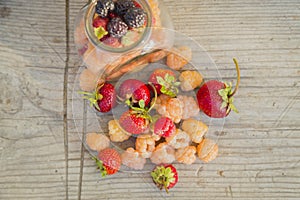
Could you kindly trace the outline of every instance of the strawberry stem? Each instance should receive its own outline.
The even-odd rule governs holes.
[[[167,178],[165,176],[163,180],[162,183],[163,181],[163,186],[167,194],[169,193],[169,192],[166,181]]]
[[[234,91],[227,97],[229,98],[233,96],[237,91],[239,87],[240,81],[240,71],[238,63],[236,59],[234,57],[233,59],[234,63],[235,63],[237,75],[237,80],[236,85]]]
[[[150,107],[148,111],[149,112],[152,110],[156,103],[157,97],[157,92],[155,87],[151,82],[147,83],[153,88],[154,94],[154,100]]]

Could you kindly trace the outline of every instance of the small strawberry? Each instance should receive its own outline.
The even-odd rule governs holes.
[[[81,92],[79,93],[86,95],[82,98],[84,98],[90,101],[90,105],[95,107],[95,109],[101,112],[105,113],[110,111],[116,104],[116,93],[113,85],[109,83],[105,83],[96,88],[96,90],[92,93],[85,92]]]
[[[138,2],[134,1],[133,2],[135,7],[139,8],[143,8],[142,7]]]
[[[160,136],[164,137],[168,137],[175,133],[176,129],[174,122],[169,118],[167,117],[161,117],[155,122],[154,127],[154,133]]]
[[[163,165],[156,166],[154,170],[151,173],[152,178],[154,182],[160,190],[164,188],[168,194],[168,190],[172,188],[177,184],[178,180],[178,174],[176,168],[172,165]]]
[[[173,71],[165,69],[156,69],[150,76],[148,81],[152,83],[155,87],[158,95],[162,93],[175,98],[178,92],[178,87],[180,84],[180,82],[176,82],[175,74]]]
[[[109,11],[108,16],[110,19],[120,17],[114,12],[110,12]]]
[[[233,96],[236,92],[238,88],[240,80],[240,73],[237,61],[233,59],[236,66],[237,74],[237,81],[235,89],[232,92],[232,85],[231,83],[229,84],[221,82],[217,80],[212,80],[208,81],[201,86],[197,93],[197,98],[199,107],[204,113],[210,117],[215,118],[221,118],[225,117],[229,114],[231,110],[238,112],[236,108],[233,104]]]
[[[119,153],[114,149],[110,148],[106,148],[98,153],[98,158],[93,158],[96,162],[97,165],[100,170],[102,176],[110,175],[114,174],[119,171],[119,170],[121,166],[121,158]]]
[[[145,106],[148,106],[150,102],[150,92],[146,84],[141,81],[134,79],[127,79],[121,84],[119,88],[118,93],[120,100],[124,101],[125,99],[125,103],[128,105],[137,105],[138,102],[142,100],[144,101]]]
[[[119,123],[122,128],[126,131],[132,134],[140,134],[146,131],[149,127],[149,116],[148,118],[139,113],[134,111],[135,110],[128,110],[122,114],[119,120]]]
[[[106,28],[108,21],[109,23],[109,18],[104,18],[97,16],[99,17],[96,17],[93,21],[93,27],[96,28],[100,27],[100,26],[104,28],[106,30],[107,30]]]
[[[119,39],[108,35],[104,35],[100,40],[102,42],[106,45],[116,48],[122,47],[120,46],[122,45]]]

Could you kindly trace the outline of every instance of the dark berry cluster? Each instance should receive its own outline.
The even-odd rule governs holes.
[[[126,13],[124,16],[124,20],[127,24],[129,27],[136,28],[143,26],[145,22],[145,15],[144,11],[140,8],[136,8],[130,8]]]
[[[115,6],[113,1],[111,0],[98,0],[97,3],[96,8],[96,12],[99,16],[103,17],[107,17],[107,16],[109,12],[110,11],[114,10]]]
[[[111,37],[120,38],[126,34],[129,28],[137,28],[141,27],[145,24],[146,16],[144,11],[138,3],[132,0],[119,0],[115,1],[111,0],[98,0],[95,10],[99,17],[108,19],[107,26],[103,28],[108,32]]]
[[[123,22],[120,18],[115,18],[111,19],[109,23],[107,25],[107,29],[111,36],[114,37],[118,38],[121,37],[127,33],[128,28],[127,24]]]

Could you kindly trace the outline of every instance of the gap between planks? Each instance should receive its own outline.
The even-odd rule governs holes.
[[[79,181],[78,188],[78,200],[81,200],[82,182],[83,173],[84,157],[84,147],[83,142],[82,142],[81,142],[80,165]],[[86,120],[87,106],[86,101],[83,101],[83,121],[82,136],[81,140],[83,141],[84,139],[84,133],[86,133]]]
[[[69,41],[70,43],[69,36],[69,0],[66,0],[65,5],[65,19],[66,39],[66,51],[65,49],[66,57],[64,73],[64,84],[63,91],[64,89],[63,100],[63,111],[64,131],[64,142],[65,160],[65,199],[68,200],[68,166],[68,125],[67,114],[68,108],[67,110],[68,94],[68,74],[69,60],[70,46]]]

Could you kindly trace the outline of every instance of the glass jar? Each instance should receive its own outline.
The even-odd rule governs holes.
[[[173,29],[173,25],[167,10],[160,0],[133,0],[144,10],[146,17],[144,29],[139,30],[139,35],[135,37],[135,41],[129,41],[129,45],[122,45],[121,40],[119,37],[118,41],[121,45],[117,46],[111,46],[104,44],[104,42],[98,39],[95,34],[95,27],[93,27],[93,21],[95,18],[95,11],[97,3],[97,0],[92,0],[81,9],[76,19],[75,24],[74,40],[80,57],[81,57],[85,66],[93,73],[99,75],[103,74],[103,72],[112,70],[116,67],[121,65],[136,57],[150,52],[157,49],[163,49],[171,47],[173,44],[173,39],[172,35],[167,35],[165,29]]]

